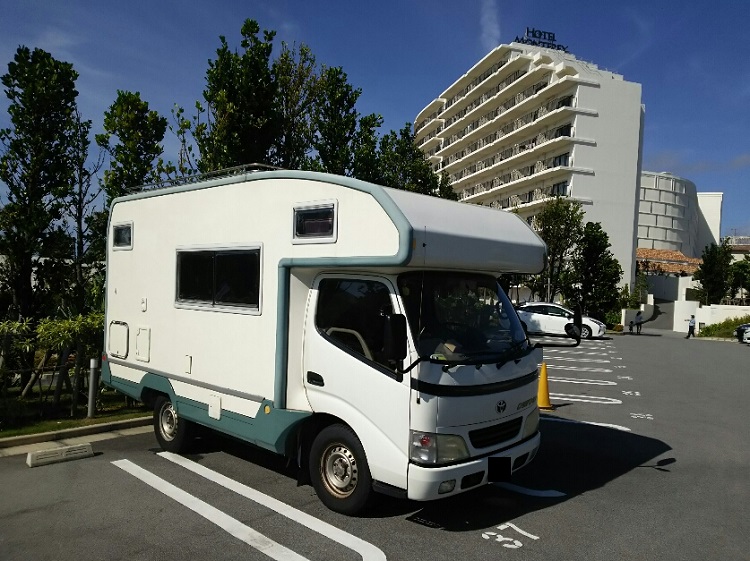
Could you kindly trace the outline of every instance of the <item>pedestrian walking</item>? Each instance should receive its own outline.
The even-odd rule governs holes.
[[[691,315],[690,319],[688,322],[688,333],[685,339],[689,339],[692,335],[692,337],[695,337],[695,316]]]
[[[643,321],[642,311],[639,310],[636,315],[635,318],[636,330],[636,334],[639,335],[641,334],[642,325]]]

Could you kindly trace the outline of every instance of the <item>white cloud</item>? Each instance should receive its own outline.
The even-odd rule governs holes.
[[[495,0],[482,0],[480,14],[480,28],[481,30],[480,39],[482,47],[487,53],[499,45],[501,36],[500,29],[500,23],[498,17],[498,11]]]

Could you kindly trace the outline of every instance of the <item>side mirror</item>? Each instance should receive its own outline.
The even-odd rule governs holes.
[[[384,353],[386,360],[394,361],[403,360],[407,355],[407,330],[406,317],[401,314],[390,314],[385,316],[384,333]]]

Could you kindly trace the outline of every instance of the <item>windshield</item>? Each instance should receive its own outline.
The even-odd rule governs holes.
[[[436,355],[436,358],[451,361],[473,356],[498,355],[510,350],[524,348],[527,344],[526,336],[517,315],[505,293],[492,276],[466,273],[420,272],[403,273],[398,279],[399,290],[405,306],[407,318],[421,357]]]

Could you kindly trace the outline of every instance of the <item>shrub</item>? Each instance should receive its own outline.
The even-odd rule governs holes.
[[[719,323],[705,326],[699,331],[699,336],[710,337],[718,337],[731,338],[733,332],[739,324],[750,323],[750,315],[737,318],[731,318]]]

